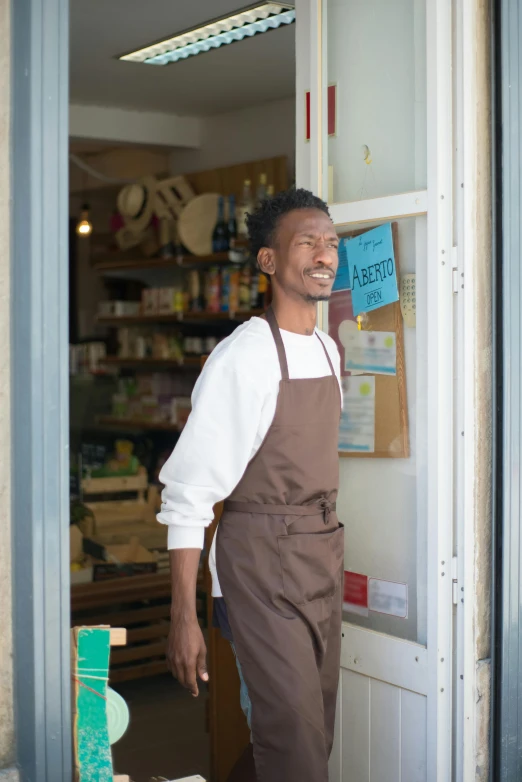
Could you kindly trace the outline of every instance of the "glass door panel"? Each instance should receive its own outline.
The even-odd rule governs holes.
[[[427,578],[427,437],[426,398],[428,360],[427,349],[427,332],[429,320],[427,289],[427,217],[399,219],[393,223],[395,259],[399,270],[399,281],[411,274],[404,296],[416,286],[416,323],[404,321],[397,303],[360,316],[361,330],[351,318],[350,292],[336,291],[322,313],[322,326],[336,341],[340,350],[345,397],[345,412],[355,415],[349,398],[351,382],[370,382],[374,401],[367,403],[364,415],[373,418],[375,451],[362,457],[353,451],[347,456],[341,452],[338,515],[346,530],[345,570],[346,574],[344,621],[415,642],[426,644]],[[388,377],[369,371],[352,375],[347,366],[362,343],[358,342],[361,331],[371,332],[361,337],[370,350],[381,341],[384,346],[392,331],[395,335],[395,363]],[[386,430],[399,405],[404,405],[403,427],[389,435],[383,451],[381,430]],[[350,231],[371,231],[372,225],[350,225]],[[393,396],[400,383],[402,391],[400,399]],[[343,236],[348,229],[344,226],[337,231]]]
[[[376,198],[426,188],[427,173],[426,154],[426,0],[324,0],[325,29],[323,80],[323,187],[330,203],[338,203]]]

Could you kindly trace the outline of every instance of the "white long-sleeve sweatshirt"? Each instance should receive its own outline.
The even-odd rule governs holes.
[[[173,452],[160,473],[160,480],[164,485],[159,521],[168,525],[168,549],[204,548],[204,529],[213,521],[213,507],[232,493],[264,439],[274,417],[281,375],[276,346],[268,324],[265,320],[255,317],[239,327],[212,352],[195,386],[192,397],[192,412]],[[306,336],[281,330],[291,379],[321,377],[331,373],[321,342],[316,335]],[[335,342],[326,334],[319,332],[339,377],[340,359]],[[213,583],[213,596],[221,596],[216,569],[214,540],[209,562]]]

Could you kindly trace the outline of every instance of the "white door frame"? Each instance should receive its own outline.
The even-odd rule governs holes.
[[[476,297],[477,275],[475,259],[477,250],[476,227],[478,180],[477,161],[478,149],[477,124],[478,86],[475,54],[477,46],[477,0],[456,0],[455,13],[455,123],[455,227],[456,307],[456,329],[457,400],[454,435],[456,458],[455,506],[456,510],[455,530],[458,559],[456,592],[455,596],[457,617],[456,624],[455,696],[456,700],[455,753],[455,771],[458,782],[472,782],[476,779],[477,749],[476,705],[477,695],[475,633],[474,622],[475,610],[474,599],[476,575],[475,557],[476,547],[475,535],[476,505],[476,380],[477,370]]]
[[[428,185],[426,191],[331,206],[335,224],[343,225],[364,220],[382,220],[426,214],[428,222],[428,289],[435,300],[435,310],[439,328],[430,330],[427,349],[434,359],[428,365],[427,411],[428,419],[428,499],[427,538],[429,551],[427,581],[428,606],[427,646],[425,651],[428,676],[427,697],[427,777],[430,782],[449,782],[452,777],[452,694],[453,690],[452,631],[453,614],[452,591],[453,528],[454,522],[454,378],[453,229],[452,0],[426,0],[427,39],[427,113]],[[296,7],[296,97],[296,185],[306,187],[325,197],[327,192],[322,157],[322,125],[325,115],[323,74],[326,55],[323,44],[324,0],[296,0]],[[305,140],[305,91],[310,91],[310,141]],[[351,625],[345,625],[345,636],[350,633],[352,641],[358,634]]]

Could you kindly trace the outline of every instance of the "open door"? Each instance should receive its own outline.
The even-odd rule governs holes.
[[[296,0],[297,102],[296,118],[297,185],[311,189],[329,202],[332,218],[340,235],[394,223],[395,259],[400,262],[399,286],[404,274],[416,289],[416,318],[399,322],[404,344],[396,346],[395,373],[402,376],[402,392],[394,403],[381,378],[367,369],[367,387],[372,389],[372,404],[366,404],[359,434],[366,438],[364,456],[355,449],[356,440],[342,444],[338,514],[346,528],[345,601],[338,714],[330,782],[431,782],[451,779],[452,669],[453,381],[453,332],[451,3],[432,0]],[[348,378],[347,349],[332,300],[319,314],[319,326],[339,342],[343,374]],[[357,433],[357,410],[352,404],[347,380],[345,398],[347,420]],[[396,436],[386,437],[390,415],[402,420]],[[370,330],[375,319],[362,317],[362,331]],[[390,323],[382,307],[380,321]]]
[[[386,385],[368,371],[375,405],[365,411],[373,422],[366,454],[345,448],[340,457],[339,517],[346,527],[345,577],[346,591],[336,740],[331,760],[330,782],[448,782],[451,778],[452,693],[453,685],[452,634],[453,613],[454,375],[454,303],[455,251],[453,247],[452,34],[451,3],[441,0],[296,0],[296,182],[327,199],[337,231],[344,236],[393,222],[395,257],[401,280],[406,274],[416,293],[415,317],[399,323],[403,338],[395,359],[395,371],[402,376],[401,394],[397,395],[401,428],[394,437],[381,437],[390,400],[382,395]],[[238,679],[229,647],[210,629],[211,722],[214,782],[222,782],[249,738],[239,706]],[[318,325],[339,341],[344,374],[348,376],[343,340],[331,306],[321,305]],[[381,311],[381,317],[367,322],[390,322]]]

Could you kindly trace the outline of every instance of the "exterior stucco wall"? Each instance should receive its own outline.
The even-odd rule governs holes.
[[[476,702],[475,726],[476,756],[476,782],[486,782],[489,778],[489,745],[491,678],[491,639],[492,485],[492,374],[493,370],[491,277],[492,271],[492,219],[491,136],[492,103],[491,88],[491,14],[489,0],[477,0],[476,13],[476,50],[477,96],[476,106],[477,150],[476,170],[477,178],[476,207],[476,281],[475,326],[477,338],[477,352],[475,366],[475,422],[476,432],[475,477],[475,577],[474,618]]]
[[[11,96],[10,81],[10,0],[0,0],[0,29],[2,33],[2,46],[0,50],[0,180],[2,184],[0,191],[0,613],[1,621],[0,644],[0,769],[13,763],[15,754],[13,704],[12,626],[11,551],[11,465],[10,350],[10,145]]]

